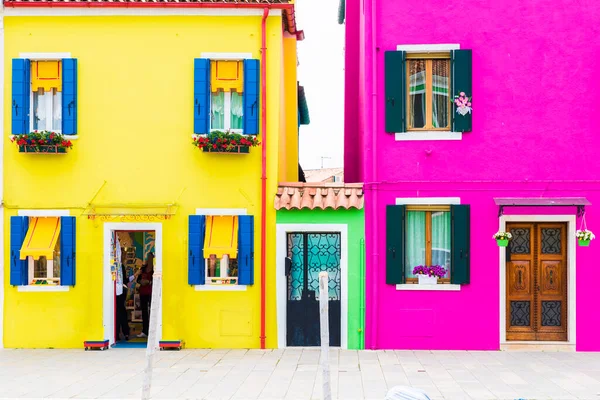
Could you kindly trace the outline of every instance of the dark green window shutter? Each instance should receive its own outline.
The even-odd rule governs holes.
[[[406,52],[402,51],[385,51],[385,77],[386,115],[385,128],[387,133],[406,132],[406,107],[405,103],[406,95],[406,69],[405,64]]]
[[[405,282],[405,254],[404,250],[405,244],[405,235],[406,229],[405,214],[406,206],[402,205],[388,205],[386,211],[386,284],[400,284]]]
[[[470,283],[470,205],[451,205],[452,233],[451,231],[452,248],[451,252],[452,264],[451,283],[456,284],[466,284]]]
[[[461,92],[465,92],[466,96],[472,97],[472,50],[454,50],[451,52],[452,64],[452,72],[451,83],[452,87],[451,100]],[[453,124],[452,129],[453,132],[472,132],[472,113],[469,113],[463,116],[456,112],[456,106],[453,102],[452,117]]]

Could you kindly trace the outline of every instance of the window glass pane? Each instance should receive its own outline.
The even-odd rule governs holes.
[[[217,92],[211,92],[211,129],[217,129],[224,130],[224,92],[221,91]]]
[[[450,278],[451,254],[451,217],[450,212],[432,212],[432,219],[431,223],[432,233],[432,265],[439,265],[443,267],[447,270],[446,278]]]
[[[52,124],[52,131],[62,131],[62,92],[59,92],[54,89],[53,91],[52,108],[53,119]]]
[[[43,89],[39,89],[39,90],[33,93],[33,130],[46,130],[46,104]]]
[[[445,59],[434,59],[432,62],[432,69],[433,75],[432,82],[433,86],[432,91],[433,96],[432,99],[432,122],[434,128],[445,128],[449,126],[448,116],[450,103],[449,96],[449,73],[450,69],[449,60]]]
[[[426,226],[426,212],[420,211],[407,211],[406,232],[406,277],[411,278],[416,277],[412,273],[414,267],[420,265],[425,265],[426,259],[425,255],[426,247],[426,234],[425,230]]]
[[[34,278],[40,278],[44,279],[47,278],[47,261],[45,256],[40,256],[39,260],[34,260]]]
[[[229,260],[228,277],[237,277],[238,275],[238,266],[237,259],[231,259]]]
[[[236,92],[231,92],[231,129],[243,129],[243,95]]]
[[[409,105],[408,110],[409,128],[423,128],[425,125],[426,114],[425,103],[426,81],[426,60],[409,60],[408,64],[409,70]]]

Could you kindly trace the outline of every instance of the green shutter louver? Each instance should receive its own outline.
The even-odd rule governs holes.
[[[452,259],[451,263],[452,267],[451,280],[452,284],[470,284],[470,205],[452,205],[451,208],[452,229],[451,234],[452,248],[451,255]]]
[[[344,0],[339,0],[338,11],[338,24],[343,25],[345,22],[346,5],[346,1]]]
[[[385,128],[387,133],[406,132],[406,107],[405,103],[406,95],[406,65],[405,60],[406,56],[406,52],[402,51],[385,51],[385,94],[386,105]]]
[[[452,88],[451,99],[463,92],[470,98],[472,98],[472,50],[452,50],[451,55],[452,75],[451,82]],[[452,132],[472,132],[472,112],[462,115],[457,112],[456,104],[453,101],[452,114]]]
[[[386,284],[400,284],[405,282],[405,253],[404,248],[406,227],[405,219],[406,211],[406,206],[402,205],[388,205],[386,211]]]

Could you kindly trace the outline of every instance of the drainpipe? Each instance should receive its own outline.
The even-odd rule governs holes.
[[[359,349],[364,349],[365,347],[365,286],[365,240],[363,237],[360,241],[360,269],[359,273],[360,285],[360,307],[359,345]]]
[[[264,8],[261,27],[262,31],[261,64],[261,91],[262,113],[262,161],[261,184],[261,300],[260,343],[261,349],[265,349],[266,333],[266,238],[266,205],[267,201],[266,194],[267,166],[267,130],[266,77],[266,65],[267,67],[266,56],[267,51],[266,42],[266,21],[269,14],[269,8]]]
[[[377,58],[378,54],[377,43],[377,29],[376,6],[376,0],[371,0],[370,16],[371,30],[371,42],[372,102],[371,128],[372,142],[372,150],[374,155],[372,158],[372,195],[371,210],[373,218],[372,223],[373,230],[372,237],[373,248],[371,268],[372,272],[372,277],[371,322],[370,349],[377,349],[378,307],[378,287],[380,283],[379,274],[379,250],[380,246],[379,241],[378,207],[377,162],[377,145],[378,127],[377,120],[378,116],[377,109],[377,93],[378,87],[377,72]]]

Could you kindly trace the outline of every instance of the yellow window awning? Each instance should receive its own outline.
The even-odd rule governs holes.
[[[31,64],[31,69],[32,91],[37,92],[39,88],[43,88],[45,92],[50,91],[54,88],[60,93],[62,90],[61,65],[61,61],[33,61]]]
[[[216,92],[220,89],[227,93],[234,90],[238,93],[243,93],[243,62],[237,61],[211,61],[211,91]]]
[[[48,260],[52,260],[55,247],[60,234],[60,217],[32,217],[30,221],[27,233],[24,240],[20,253],[20,259],[25,260],[28,256],[32,256],[36,260],[43,256]]]
[[[204,258],[208,258],[213,254],[220,259],[226,254],[232,259],[237,258],[238,236],[238,216],[206,216],[206,226],[204,248]]]

